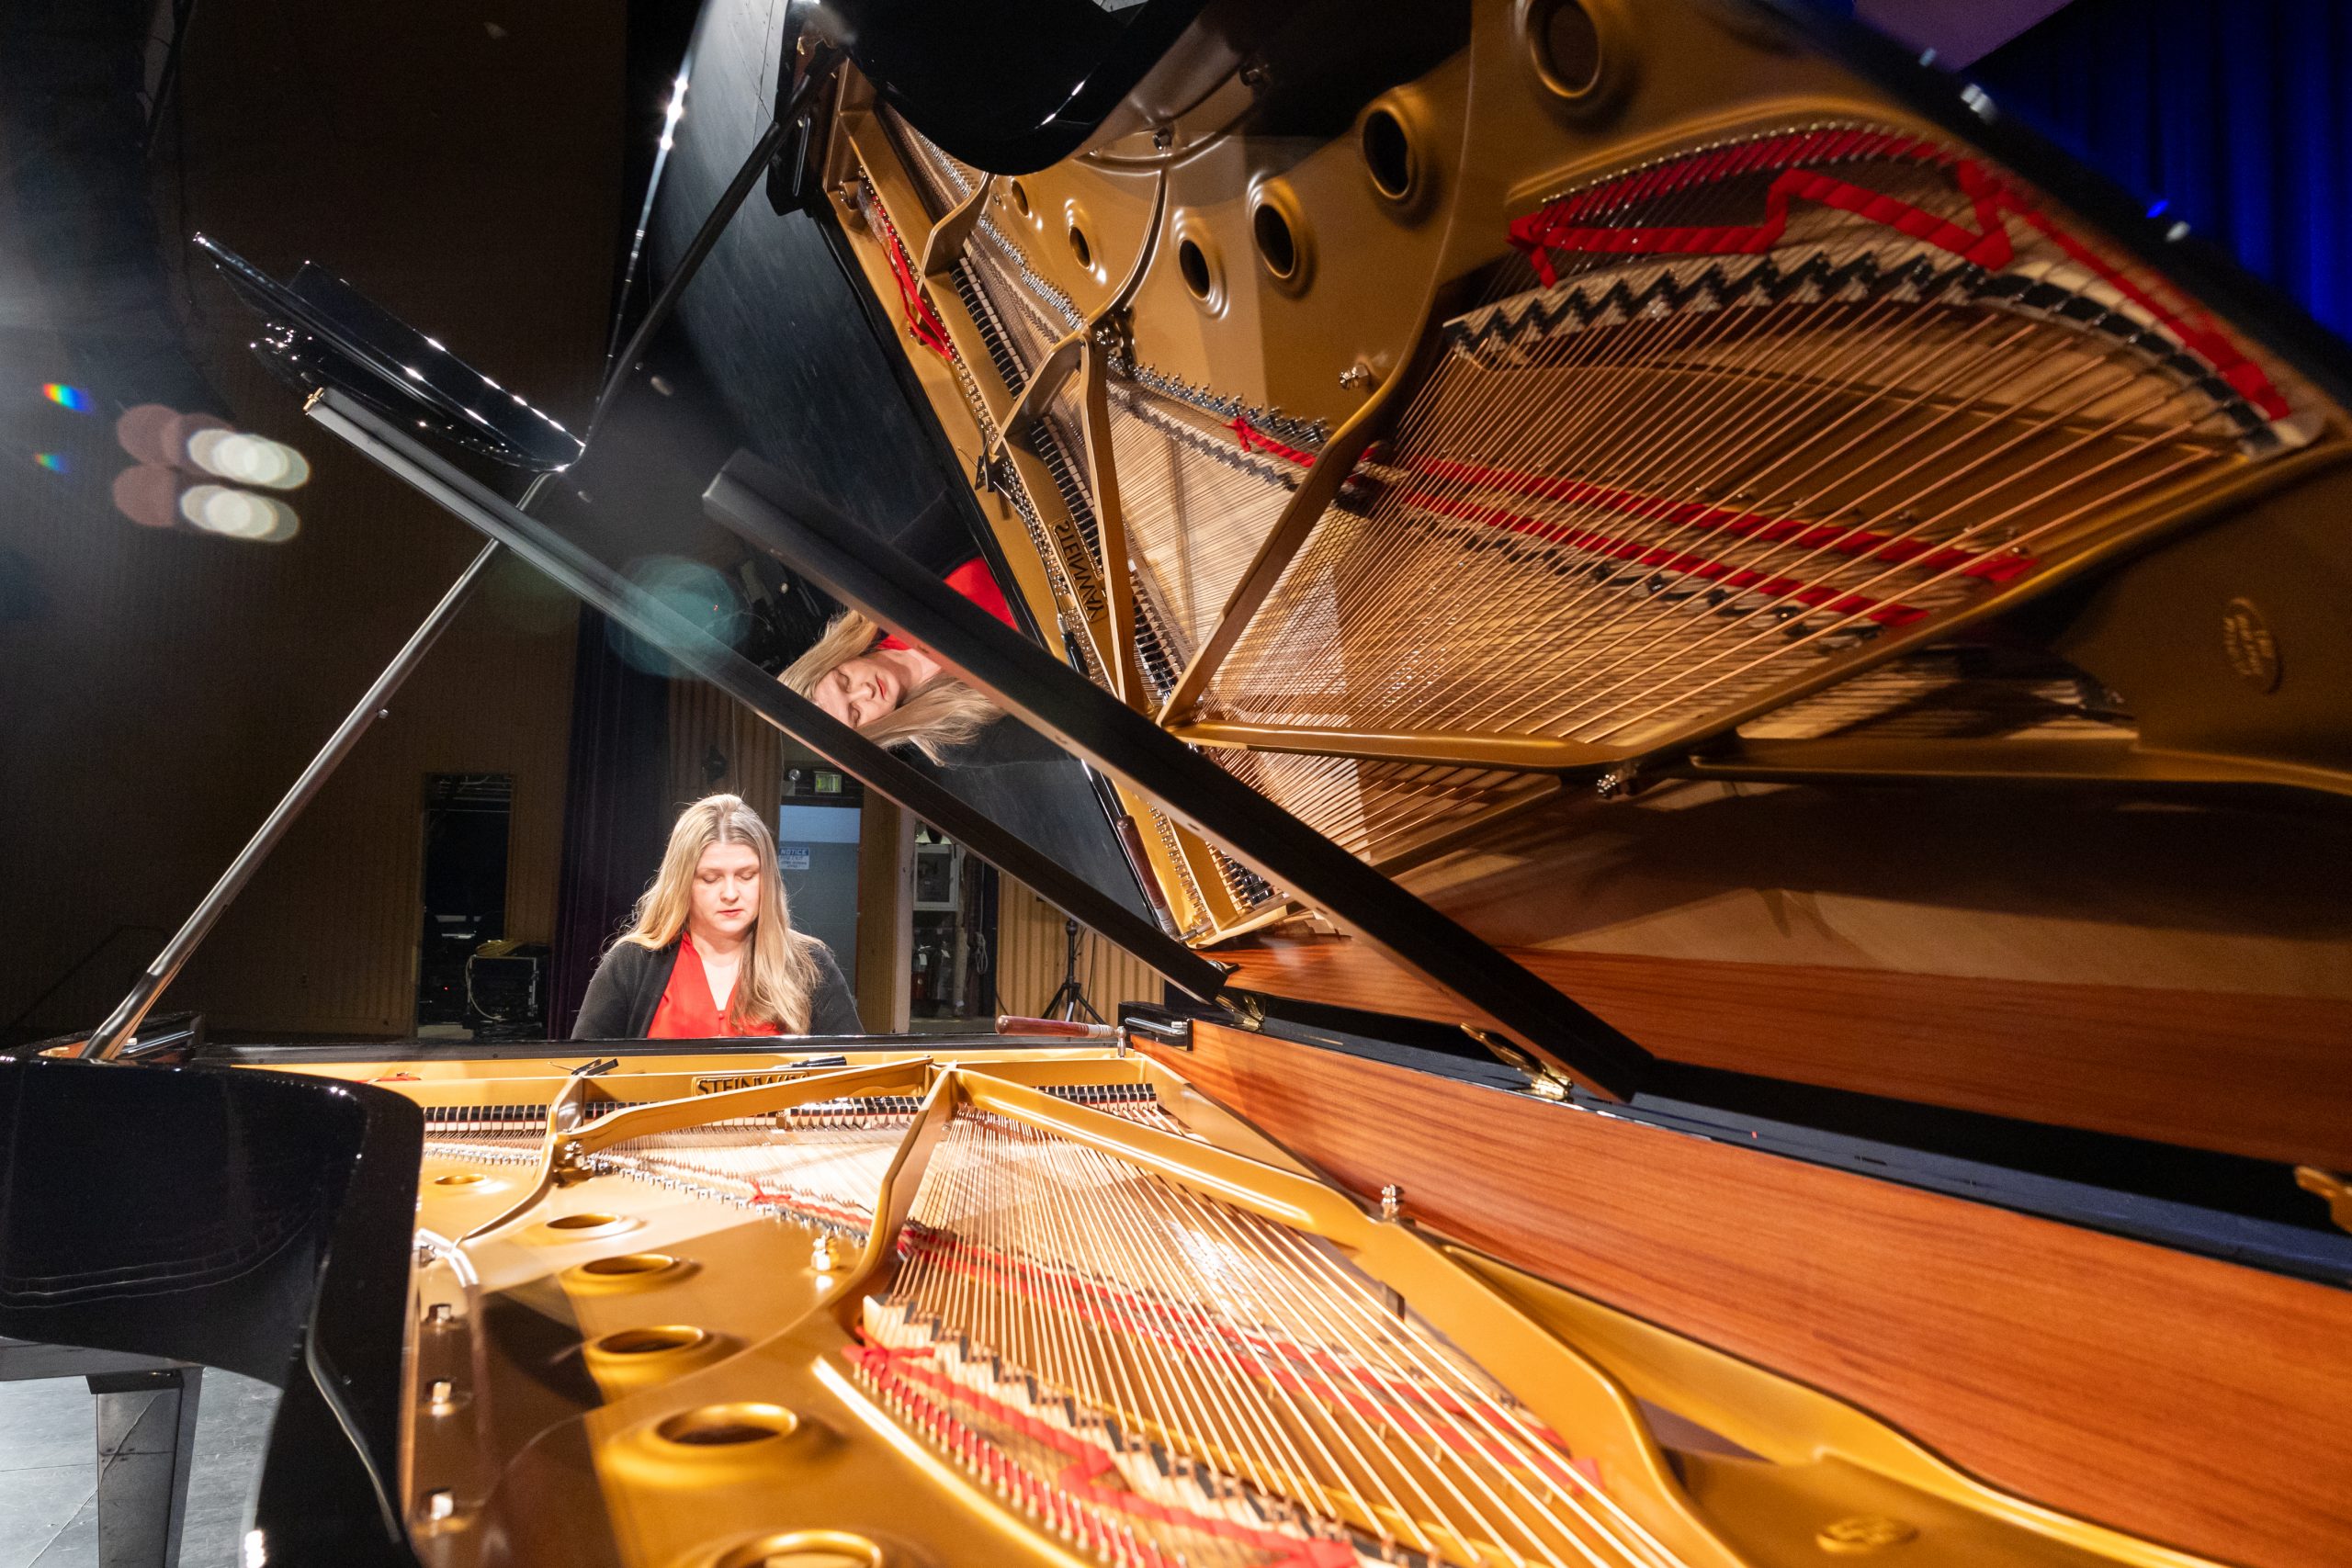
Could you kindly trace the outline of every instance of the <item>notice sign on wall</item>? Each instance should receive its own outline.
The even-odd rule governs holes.
[[[777,847],[778,869],[783,872],[806,871],[810,869],[810,849],[805,845],[784,844]]]

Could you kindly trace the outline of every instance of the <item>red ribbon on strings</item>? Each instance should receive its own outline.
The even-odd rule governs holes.
[[[943,325],[925,297],[898,232],[877,196],[869,197],[882,234],[884,251],[901,296],[902,315],[909,335],[952,365],[956,355]]]

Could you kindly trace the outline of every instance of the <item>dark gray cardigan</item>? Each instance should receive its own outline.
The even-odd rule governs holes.
[[[619,942],[607,952],[593,976],[571,1035],[574,1040],[626,1040],[644,1038],[672,975],[680,946],[675,942],[657,951],[630,942]],[[810,1034],[853,1034],[865,1032],[853,996],[829,948],[819,942],[814,953],[820,973],[811,998]]]

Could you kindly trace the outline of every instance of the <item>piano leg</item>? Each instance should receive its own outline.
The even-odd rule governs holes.
[[[150,1371],[120,1371],[89,1374],[85,1380],[96,1402],[97,1509],[100,1568],[177,1568],[203,1371],[198,1366],[170,1366]]]

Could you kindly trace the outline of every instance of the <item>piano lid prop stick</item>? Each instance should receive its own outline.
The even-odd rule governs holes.
[[[119,1055],[158,998],[293,823],[375,721],[388,714],[390,700],[466,603],[503,548],[494,539],[486,544],[381,672],[185,922],[142,974],[130,991],[92,1035],[82,1053],[87,1058],[109,1062]]]
[[[1003,1014],[997,1018],[997,1032],[1001,1034],[1041,1035],[1094,1040],[1112,1040],[1119,1037],[1120,1030],[1116,1025],[1077,1021],[1037,1018]]]

